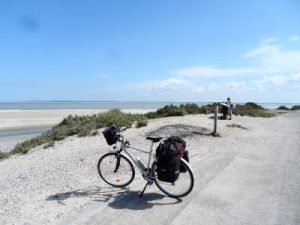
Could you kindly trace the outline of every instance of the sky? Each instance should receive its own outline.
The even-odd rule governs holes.
[[[210,102],[221,101],[229,97],[235,102],[245,102],[300,103],[300,0],[254,0],[250,1],[230,0],[213,0],[209,1],[191,0],[164,0],[160,1],[138,0],[112,0],[108,1],[96,0],[25,0],[0,0],[0,102],[19,101],[43,101],[58,100],[91,101],[163,101]]]

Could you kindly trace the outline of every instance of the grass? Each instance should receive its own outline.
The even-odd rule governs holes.
[[[114,125],[117,127],[127,126],[127,127],[131,126],[136,121],[136,127],[140,127],[147,126],[148,120],[150,119],[173,116],[183,116],[189,114],[208,114],[213,113],[217,105],[221,110],[221,104],[216,103],[200,106],[193,103],[188,104],[182,104],[179,106],[172,105],[167,105],[155,111],[144,114],[138,114],[124,113],[118,109],[114,109],[101,113],[89,116],[74,116],[70,115],[62,120],[59,124],[55,126],[50,130],[41,135],[16,145],[10,152],[0,152],[0,159],[4,159],[14,154],[25,154],[33,148],[44,144],[44,148],[52,147],[55,145],[55,141],[60,141],[69,136],[76,135],[81,136],[94,136],[100,133],[97,129]],[[276,113],[268,111],[261,106],[254,103],[250,102],[243,105],[237,104],[232,113],[236,115],[259,117],[272,117],[277,115]],[[291,109],[295,110],[300,109],[300,106],[295,106]]]
[[[247,130],[249,129],[241,125],[236,123],[231,123],[233,124],[228,124],[227,127],[236,128],[245,129],[243,130]]]
[[[233,114],[235,115],[246,116],[257,117],[261,117],[268,118],[277,116],[278,114],[269,110],[268,110],[257,104],[252,102],[249,102],[244,105],[237,104],[233,110]]]
[[[217,103],[200,106],[196,104],[192,103],[187,103],[189,104],[182,104],[179,106],[172,105],[167,105],[162,108],[159,109],[154,112],[149,112],[144,115],[149,119],[159,118],[173,116],[183,116],[189,114],[208,114],[213,113],[215,108],[218,104]]]

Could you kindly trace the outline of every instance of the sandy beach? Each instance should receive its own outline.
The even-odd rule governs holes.
[[[91,115],[103,112],[108,110],[101,109],[97,110],[91,109],[65,109],[61,110],[0,110],[0,151],[5,152],[11,150],[16,144],[36,136],[49,129],[60,122],[69,115]],[[135,113],[145,113],[151,111],[156,111],[153,109],[123,109],[122,111],[126,112]]]
[[[294,112],[271,118],[234,117],[232,121],[218,121],[218,127],[221,137],[214,137],[181,129],[183,124],[191,129],[199,128],[205,131],[211,131],[213,127],[213,120],[209,119],[210,115],[190,115],[182,117],[172,117],[151,120],[147,127],[127,129],[124,133],[125,137],[130,140],[132,144],[141,148],[149,149],[150,144],[145,138],[149,133],[170,135],[187,134],[185,138],[190,155],[190,161],[193,168],[196,182],[193,192],[181,201],[177,201],[163,196],[161,192],[153,185],[148,188],[143,199],[137,198],[137,192],[141,190],[145,183],[138,172],[134,181],[127,189],[111,188],[100,179],[96,167],[98,160],[109,148],[102,135],[91,137],[80,137],[73,136],[56,143],[54,147],[43,149],[41,145],[27,154],[15,156],[0,162],[0,224],[140,224],[141,219],[147,224],[182,224],[189,217],[190,224],[217,224],[222,218],[227,222],[222,224],[295,224],[299,221],[300,203],[299,188],[300,183],[299,172],[299,150],[300,112]],[[234,122],[245,127],[249,130],[227,127]],[[146,160],[143,153],[133,152],[143,160]],[[255,222],[252,217],[264,215],[262,219]],[[180,212],[181,216],[176,219],[172,215]],[[229,206],[231,210],[230,215],[226,211]],[[151,220],[154,214],[157,220]],[[162,131],[167,127],[166,133]]]

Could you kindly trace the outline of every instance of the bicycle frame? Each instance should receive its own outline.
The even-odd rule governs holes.
[[[121,145],[120,148],[118,151],[120,154],[123,150],[125,152],[128,157],[139,169],[142,174],[144,174],[145,170],[150,170],[150,165],[152,156],[153,148],[154,143],[152,141],[151,144],[150,151],[146,151],[142,149],[140,149],[130,145],[130,144],[125,142],[122,140],[120,141]],[[141,162],[138,158],[136,159],[126,150],[130,148],[144,153],[146,153],[150,156],[148,156],[148,160],[147,167],[145,167],[145,166],[142,161]],[[113,148],[117,148],[116,146]],[[142,165],[139,164],[141,163]]]

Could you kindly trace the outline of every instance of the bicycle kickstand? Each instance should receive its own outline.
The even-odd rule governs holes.
[[[150,182],[148,181],[145,186],[143,190],[141,190],[143,191],[139,193],[139,198],[142,198],[144,193],[146,189],[146,188]]]

